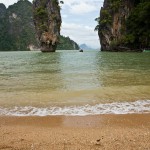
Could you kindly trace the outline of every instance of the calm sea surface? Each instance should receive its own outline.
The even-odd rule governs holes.
[[[27,52],[0,52],[0,115],[59,115],[63,114],[72,115],[100,114],[107,113],[137,113],[150,112],[150,53],[114,53],[94,51],[87,51],[80,53],[77,51],[58,51],[55,53]]]

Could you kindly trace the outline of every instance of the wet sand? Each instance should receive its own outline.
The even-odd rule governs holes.
[[[81,117],[77,116],[73,117],[65,116],[59,116],[37,117],[12,117],[0,116],[0,149],[9,150],[99,150],[103,149],[112,150],[124,150],[122,149],[130,150],[137,149],[146,150],[150,150],[150,114],[133,114],[129,115],[103,115],[85,116]]]

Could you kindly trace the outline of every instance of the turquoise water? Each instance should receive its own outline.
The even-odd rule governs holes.
[[[93,105],[117,102],[134,102],[140,100],[146,100],[150,99],[150,53],[114,53],[94,51],[87,51],[80,53],[77,51],[58,51],[55,53],[27,52],[0,52],[0,105],[2,108],[23,107],[29,106],[38,108],[42,107],[43,108],[55,106],[63,107],[65,106],[69,107],[77,105],[79,106],[83,106],[88,104],[93,106]]]

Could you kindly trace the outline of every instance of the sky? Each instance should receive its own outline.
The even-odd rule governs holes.
[[[102,8],[103,2],[105,0],[63,0],[65,4],[61,4],[62,25],[61,28],[61,34],[65,36],[69,36],[69,37],[80,45],[81,44],[87,44],[89,47],[96,48],[96,49],[100,47],[100,44],[98,34],[94,29],[97,24],[98,23],[94,20],[99,16],[100,10],[101,6]],[[18,1],[19,0],[0,0],[0,3],[4,3],[6,6],[7,8],[10,4],[11,5]],[[32,3],[32,0],[28,0],[31,1]]]

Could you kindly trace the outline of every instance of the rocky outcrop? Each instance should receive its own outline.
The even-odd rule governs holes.
[[[133,49],[129,46],[127,46],[123,40],[125,39],[126,31],[126,21],[134,7],[135,7],[135,1],[127,0],[105,0],[102,9],[101,7],[99,22],[99,30],[98,32],[100,40],[101,48],[102,51],[142,51],[139,49]]]
[[[60,8],[58,0],[34,0],[33,2],[33,6],[34,22],[37,35],[37,37],[40,43],[40,48],[42,52],[55,52],[56,49],[59,42],[60,31],[61,21]]]

